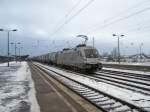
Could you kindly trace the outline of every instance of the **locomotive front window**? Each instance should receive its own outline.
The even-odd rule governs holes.
[[[98,51],[95,49],[86,49],[84,50],[85,54],[85,57],[88,58],[98,58],[99,56]]]

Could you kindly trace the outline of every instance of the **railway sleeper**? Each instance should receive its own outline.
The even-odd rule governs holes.
[[[91,91],[86,91],[82,90],[84,91],[76,90],[77,92],[85,96],[89,94],[90,95],[94,93],[88,93]],[[86,93],[87,93],[87,94],[86,95]]]
[[[90,92],[92,90],[86,89],[81,89],[83,90],[77,89],[75,89],[82,93],[86,92]]]
[[[107,102],[102,102],[98,104],[104,108],[107,106],[109,106],[110,107],[113,103],[114,105],[114,102],[110,102],[106,103]]]
[[[114,103],[112,104],[117,103],[114,101],[116,100],[111,99],[107,100],[101,103]]]
[[[109,110],[114,110],[115,108],[119,108],[123,105],[119,103],[115,103],[113,104],[109,107],[106,106],[105,108],[107,108],[105,109],[109,108]]]
[[[83,95],[91,96],[95,94],[95,92],[93,91],[88,91],[90,92],[85,91],[81,91],[83,92],[79,92]]]
[[[95,93],[84,93],[81,95],[88,97],[93,97],[98,95],[100,94],[93,92]]]
[[[84,89],[86,88],[81,85],[74,82],[71,82],[70,85],[74,86],[76,88]]]
[[[70,84],[69,86],[76,90],[80,90],[81,89],[82,91],[82,86],[81,88],[77,85],[72,85]]]
[[[104,96],[103,98],[99,99],[99,103],[100,102],[106,101],[111,99],[109,98]]]
[[[104,97],[99,97],[101,98],[96,98],[92,99],[94,98],[89,98],[89,99],[97,104],[100,100],[100,99]]]
[[[96,96],[87,97],[90,99],[96,99],[103,98],[105,96],[103,95],[94,95]]]
[[[115,102],[108,102],[110,101],[108,100],[99,100],[97,103],[97,105],[102,105],[109,104],[110,103],[110,104]]]
[[[74,84],[72,83],[65,83],[68,84],[70,87],[79,89],[80,88],[84,88],[82,86],[75,83]]]
[[[87,91],[85,90],[90,90],[88,88],[84,87],[80,86],[82,87],[75,87],[75,89],[77,89],[81,91],[83,90]]]
[[[127,111],[131,112],[134,110],[132,109],[126,105],[123,105],[119,107],[114,109],[115,112],[129,112]]]
[[[102,107],[109,111],[112,111],[116,108],[118,108],[122,106],[122,105],[113,106],[116,104],[114,103],[113,103],[109,105],[105,105]]]
[[[94,99],[92,101],[94,101],[97,102],[97,105],[98,103],[103,102],[110,100],[110,99],[104,99],[105,97],[101,97],[101,98]],[[102,100],[103,99],[103,100]]]

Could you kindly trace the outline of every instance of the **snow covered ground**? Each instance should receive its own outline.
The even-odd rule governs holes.
[[[48,66],[40,64],[41,65],[46,67],[57,72],[66,76],[72,79],[83,83],[84,84],[89,85],[91,87],[96,88],[96,89],[104,92],[108,94],[110,94],[118,98],[120,98],[124,100],[140,107],[144,107],[147,111],[150,111],[150,96],[139,93],[133,91],[118,87],[105,83],[101,82],[98,82],[96,81],[83,76],[76,75],[72,73],[67,72],[62,70],[57,69],[53,67]],[[55,75],[55,73],[51,72],[52,75]],[[39,64],[38,62],[37,64]],[[50,72],[49,70],[48,72]]]
[[[35,96],[35,92],[34,83],[31,77],[31,75],[29,67],[27,63],[25,62],[17,62],[19,63],[14,62],[10,62],[10,67],[7,67],[7,63],[0,64],[0,112],[40,112],[40,110]]]
[[[150,75],[150,72],[144,71],[134,70],[130,70],[126,69],[128,70],[116,68],[111,67],[113,68],[108,67],[110,68],[106,67],[103,67],[104,70],[109,70],[118,71],[132,73],[139,74]],[[132,65],[135,66],[133,65],[144,66],[150,66],[150,63],[121,63],[121,65]],[[119,64],[116,62],[102,62],[105,64]]]
[[[126,62],[120,62],[121,65],[130,65],[143,66],[150,66],[150,62],[140,62],[142,63],[138,62],[128,62],[130,63]],[[104,62],[104,61],[101,63],[106,64],[118,64],[118,62]]]
[[[108,70],[117,71],[124,72],[138,74],[140,74],[143,75],[141,74],[146,75],[150,75],[150,72],[141,71],[129,70],[121,69],[113,68],[109,68],[103,67],[104,70]]]

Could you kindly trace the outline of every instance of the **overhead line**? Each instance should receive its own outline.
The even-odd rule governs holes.
[[[118,16],[122,15],[125,13],[129,10],[133,9],[144,3],[149,2],[149,0],[145,0],[145,1],[141,2],[119,13],[119,14],[116,15],[111,17],[104,20],[104,23],[116,18],[116,17],[118,17]],[[96,27],[97,25],[92,26],[91,29],[97,29],[97,27]],[[89,27],[88,29],[90,29]],[[93,27],[93,28],[92,27]],[[94,27],[95,27],[95,28]]]
[[[90,0],[89,2],[78,11],[65,22],[66,24],[71,21],[71,20],[79,14],[92,3],[94,0]]]
[[[74,11],[77,6],[78,8],[78,6],[81,2],[83,0],[79,0],[71,9],[72,10],[68,11],[68,13],[64,16],[68,17],[73,11],[73,9]]]
[[[95,0],[91,0],[79,10],[72,16],[62,24],[59,28],[54,31],[51,35],[52,36],[55,34],[65,26],[63,25],[66,25],[68,23],[74,18],[78,15],[86,8]]]
[[[80,4],[82,0],[79,0],[67,13],[57,24],[56,26],[55,24],[54,30],[58,25],[59,27],[63,22],[73,11],[73,9],[74,11],[76,7]],[[60,24],[60,25],[59,25],[59,24]]]
[[[150,27],[150,26],[145,26],[141,27],[138,27],[127,31],[126,33],[132,32],[146,30],[144,29],[149,29]]]
[[[124,17],[120,18],[109,23],[104,25],[99,28],[99,27],[94,30],[93,31],[103,28],[104,28],[113,24],[121,21],[129,18],[133,16],[137,15],[150,9],[150,7],[148,7],[146,8],[136,12]]]

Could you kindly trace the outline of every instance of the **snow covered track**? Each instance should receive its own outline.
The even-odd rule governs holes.
[[[142,72],[127,70],[117,69],[105,68],[100,71],[99,72],[109,73],[117,75],[122,75],[128,77],[132,77],[138,79],[149,81],[150,81],[150,74],[147,73],[149,72],[145,73],[147,72]]]
[[[118,71],[108,70],[103,69],[103,70],[96,73],[96,74],[98,74],[93,76],[99,79],[99,81],[103,81],[103,82],[118,86],[119,87],[125,88],[128,89],[135,91],[140,92],[144,94],[150,95],[150,76],[148,75],[140,74],[125,72]]]
[[[78,74],[68,73],[64,71],[60,70],[59,70],[55,68],[49,67],[41,64],[35,63],[34,63],[37,67],[46,72],[54,78],[59,81],[63,84],[65,85],[81,96],[88,100],[88,101],[92,103],[104,111],[109,112],[147,112],[149,111],[149,107],[146,107],[134,105],[134,103],[129,102],[120,98],[114,96],[109,93],[109,94],[103,91],[99,90],[96,88],[95,88],[98,85],[93,85],[96,86],[94,87],[90,86],[90,83],[89,85],[83,82],[78,80],[81,76],[76,75]],[[90,80],[89,78],[88,80]],[[92,83],[94,84],[94,82]]]

